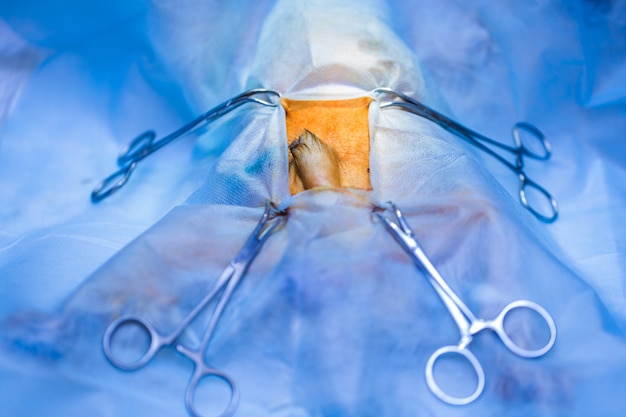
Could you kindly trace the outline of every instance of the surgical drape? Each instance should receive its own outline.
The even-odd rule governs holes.
[[[182,397],[190,366],[170,349],[141,371],[125,373],[110,366],[99,346],[106,323],[123,312],[143,313],[165,330],[174,325],[210,285],[245,240],[268,198],[290,208],[289,222],[264,247],[229,305],[207,354],[210,363],[229,372],[241,386],[242,400],[236,415],[300,416],[333,415],[621,415],[626,361],[623,280],[624,258],[624,146],[619,137],[624,127],[624,2],[386,2],[319,2],[127,2],[31,6],[13,1],[0,6],[3,86],[0,118],[4,117],[0,151],[1,211],[0,292],[2,299],[1,396],[7,415],[185,415]],[[540,127],[552,142],[554,154],[549,163],[529,163],[527,169],[559,198],[561,212],[556,224],[542,225],[518,205],[515,178],[474,149],[426,121],[397,110],[369,107],[371,191],[310,191],[290,197],[287,174],[287,140],[282,109],[243,107],[200,133],[161,151],[141,166],[125,188],[99,206],[89,205],[89,190],[114,167],[115,154],[125,142],[148,127],[164,134],[194,115],[249,87],[273,88],[291,98],[338,99],[368,95],[371,89],[390,85],[485,133],[509,141],[509,126],[522,118]],[[444,405],[427,390],[423,377],[424,362],[437,347],[455,342],[459,335],[432,288],[371,213],[371,206],[390,200],[400,205],[438,268],[479,316],[491,317],[510,300],[527,297],[544,305],[557,321],[557,346],[544,358],[529,361],[512,356],[491,335],[478,338],[474,350],[485,366],[488,387],[477,402],[464,408]],[[219,389],[202,391],[201,406],[219,408]],[[184,337],[192,345],[203,331],[204,316]]]

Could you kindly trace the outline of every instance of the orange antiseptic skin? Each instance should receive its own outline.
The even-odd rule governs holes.
[[[371,190],[371,185],[369,173],[369,155],[370,151],[368,109],[372,100],[369,96],[360,98],[341,100],[295,100],[284,98],[280,101],[286,111],[287,140],[289,144],[302,135],[307,130],[313,133],[325,143],[334,149],[339,160],[340,182],[341,187],[346,187],[367,190]],[[302,191],[302,185],[298,186],[298,181],[291,181],[290,190],[292,195]]]

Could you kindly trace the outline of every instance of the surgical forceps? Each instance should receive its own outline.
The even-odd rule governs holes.
[[[269,201],[265,207],[265,211],[254,230],[240,251],[221,274],[212,290],[208,292],[200,302],[178,325],[175,329],[168,334],[164,334],[157,330],[151,322],[139,316],[133,314],[120,316],[107,327],[103,339],[103,348],[105,356],[115,366],[123,370],[131,371],[141,368],[151,361],[161,348],[174,345],[177,351],[191,360],[194,364],[194,370],[185,391],[185,403],[189,414],[195,417],[201,416],[194,405],[194,395],[201,380],[207,377],[213,376],[222,379],[228,384],[231,394],[229,404],[220,417],[232,416],[238,404],[239,396],[238,388],[233,380],[223,372],[212,367],[205,362],[204,356],[219,319],[237,285],[263,244],[276,228],[284,223],[286,219],[286,212],[278,211]],[[112,345],[114,335],[124,325],[136,325],[148,334],[150,338],[150,344],[147,350],[138,358],[132,361],[124,361],[117,358],[113,352]],[[217,304],[210,317],[209,323],[198,348],[194,349],[189,348],[176,341],[187,327],[216,296],[223,288],[223,292],[217,299]]]
[[[493,157],[503,164],[519,177],[519,196],[521,204],[537,218],[542,221],[548,223],[554,222],[558,215],[558,204],[555,198],[544,188],[528,177],[524,169],[524,156],[538,160],[548,160],[551,155],[551,148],[550,144],[541,131],[530,123],[522,122],[516,123],[512,130],[514,146],[507,145],[476,132],[426,106],[418,101],[394,90],[389,88],[379,88],[372,90],[374,94],[384,94],[395,96],[401,100],[393,100],[381,103],[380,108],[395,107],[408,111],[435,123]],[[533,189],[544,197],[549,206],[545,214],[536,208],[530,203],[526,193],[527,189]],[[524,145],[522,138],[523,133],[537,140],[541,148],[541,152],[535,152]],[[491,145],[504,151],[513,154],[516,162],[511,162],[486,145]]]
[[[533,358],[546,354],[553,346],[556,340],[556,326],[553,318],[543,307],[534,302],[526,300],[518,300],[507,304],[493,320],[478,319],[450,287],[431,262],[416,239],[413,232],[404,218],[401,212],[393,203],[389,203],[391,211],[395,217],[395,221],[379,212],[375,213],[383,222],[386,228],[420,268],[427,274],[429,281],[435,289],[442,300],[459,329],[461,338],[457,345],[444,346],[435,351],[427,361],[425,372],[427,384],[432,393],[445,402],[454,405],[464,405],[472,402],[482,393],[485,383],[484,371],[477,359],[469,349],[474,335],[486,329],[492,330],[509,350],[520,357]],[[471,395],[464,397],[453,396],[445,392],[437,383],[434,376],[434,366],[438,359],[447,354],[457,354],[468,360],[476,373],[478,380],[476,389]],[[549,339],[544,346],[536,349],[526,349],[515,342],[510,336],[504,326],[505,318],[513,311],[523,309],[529,310],[539,314],[549,329]]]
[[[125,185],[139,162],[148,156],[177,139],[210,123],[242,105],[248,103],[254,103],[269,107],[278,107],[277,103],[272,101],[272,97],[280,98],[280,93],[267,89],[253,89],[242,93],[218,105],[165,137],[156,140],[156,133],[152,130],[145,131],[124,147],[117,159],[118,170],[97,184],[91,194],[91,202],[96,203],[108,197]]]

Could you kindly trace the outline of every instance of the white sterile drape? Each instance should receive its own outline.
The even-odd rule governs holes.
[[[619,214],[626,210],[624,127],[624,2],[489,2],[280,1],[188,2],[69,2],[64,8],[11,1],[0,6],[0,81],[2,133],[0,140],[0,314],[0,415],[119,416],[185,415],[184,394],[192,363],[168,347],[143,369],[124,373],[106,361],[101,347],[104,328],[119,314],[137,313],[167,333],[206,293],[252,231],[268,198],[289,210],[288,222],[268,239],[228,304],[206,353],[207,362],[231,376],[242,391],[236,416],[475,416],[619,416],[625,406],[626,316],[623,282],[625,228]],[[483,133],[509,143],[509,127],[520,119],[539,125],[553,145],[554,155],[547,163],[527,163],[528,174],[558,197],[561,213],[554,225],[541,224],[517,202],[517,177],[465,143],[415,115],[370,104],[371,190],[309,191],[290,197],[284,109],[246,105],[202,131],[143,160],[126,187],[97,206],[89,203],[89,190],[113,168],[117,149],[148,127],[164,134],[230,96],[253,87],[273,88],[289,98],[337,99],[364,96],[377,87],[393,87]],[[429,391],[423,374],[427,359],[440,346],[457,343],[460,334],[434,289],[372,213],[372,207],[392,200],[400,207],[436,267],[477,316],[491,319],[510,301],[529,298],[545,307],[555,319],[558,333],[554,349],[539,359],[513,356],[493,335],[479,335],[471,346],[486,373],[486,389],[476,402],[462,407],[444,404]],[[209,415],[217,415],[227,399],[221,385],[201,385],[196,404]],[[209,317],[204,313],[182,337],[182,342],[193,347],[201,337]],[[471,382],[471,370],[457,379]]]

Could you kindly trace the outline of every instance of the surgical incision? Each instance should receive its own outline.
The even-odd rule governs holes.
[[[339,158],[334,148],[327,144],[310,131],[306,130],[302,134],[289,145],[289,177],[291,189],[299,191],[317,188],[337,188],[341,187],[339,162]]]

